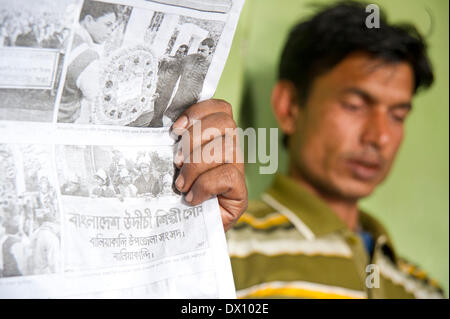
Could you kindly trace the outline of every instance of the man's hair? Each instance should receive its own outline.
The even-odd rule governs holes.
[[[330,70],[350,54],[357,51],[365,52],[388,63],[406,62],[410,64],[413,69],[415,82],[414,87],[414,92],[420,87],[429,87],[434,80],[430,62],[426,54],[426,44],[414,26],[410,25],[395,26],[387,23],[384,14],[380,11],[380,23],[379,28],[368,28],[365,24],[368,14],[365,9],[366,5],[361,3],[346,1],[324,9],[309,19],[294,26],[290,33],[281,57],[278,76],[280,80],[284,79],[292,81],[298,89],[299,98],[301,103],[306,102],[311,84],[316,77]]]
[[[325,7],[313,16],[295,25],[291,30],[282,53],[279,66],[278,79],[292,81],[297,90],[299,104],[304,105],[307,100],[310,88],[315,78],[330,70],[350,54],[358,51],[367,53],[388,63],[408,62],[412,68],[414,75],[414,93],[421,87],[429,87],[434,79],[430,62],[426,53],[426,45],[423,39],[414,26],[408,24],[398,25],[391,25],[387,23],[385,14],[380,11],[379,28],[368,28],[365,23],[369,13],[365,12],[367,4],[350,1],[343,1],[336,4]],[[287,141],[285,137],[285,145]]]
[[[85,1],[82,8],[80,15],[79,22],[83,21],[86,16],[89,15],[96,19],[103,16],[107,14],[114,13],[116,16],[116,6],[112,4],[107,3],[103,3],[91,1]]]
[[[209,48],[213,48],[214,46],[214,40],[211,38],[208,38],[204,39],[201,43],[201,45],[205,45],[209,47]]]

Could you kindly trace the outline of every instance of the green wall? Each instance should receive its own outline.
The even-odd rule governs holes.
[[[413,22],[427,39],[437,81],[429,91],[418,93],[413,102],[413,111],[407,122],[405,139],[389,178],[378,188],[374,194],[362,202],[362,207],[380,219],[386,226],[400,255],[421,266],[442,285],[448,297],[449,281],[449,98],[449,2],[445,0],[395,1],[373,1],[384,9],[390,22]],[[277,127],[270,106],[271,90],[275,82],[278,59],[289,29],[297,20],[316,11],[310,0],[246,0],[230,54],[215,96],[227,100],[233,105],[235,117],[241,127]],[[250,198],[255,198],[267,187],[273,176],[258,174],[259,164],[246,164],[246,172]],[[280,144],[279,157],[279,171],[285,172],[287,157]],[[314,1],[321,3],[331,1]]]

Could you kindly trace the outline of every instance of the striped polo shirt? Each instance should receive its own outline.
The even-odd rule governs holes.
[[[310,193],[289,177],[277,175],[271,187],[261,196],[261,200],[250,201],[249,207],[236,224],[226,235],[237,294],[239,298],[412,298],[444,298],[442,291],[435,282],[427,278],[426,274],[416,267],[397,257],[387,234],[382,225],[366,213],[361,212],[359,221],[362,229],[372,235],[374,244],[372,256],[369,255],[361,237],[350,230],[337,216],[326,203]]]

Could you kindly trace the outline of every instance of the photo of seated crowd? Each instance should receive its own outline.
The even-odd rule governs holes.
[[[51,1],[45,1],[37,7],[29,2],[27,6],[21,5],[22,0],[12,2],[2,0],[0,12],[0,47],[23,47],[47,49],[62,49],[66,48],[72,22],[73,0],[68,0],[58,1],[58,4]]]
[[[165,158],[154,150],[150,151],[136,148],[125,148],[121,150],[107,146],[57,146],[58,171],[61,185],[60,189],[62,195],[98,198],[117,198],[121,200],[132,197],[144,197],[155,198],[167,195],[173,195],[173,165],[170,159],[170,151]]]
[[[58,271],[60,260],[60,230],[59,213],[54,182],[50,180],[48,163],[50,158],[49,148],[42,148],[35,145],[27,145],[21,146],[0,144],[0,277],[6,277],[54,273]]]

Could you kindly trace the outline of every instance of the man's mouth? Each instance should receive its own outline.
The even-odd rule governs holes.
[[[382,166],[381,161],[377,160],[355,159],[350,159],[346,162],[354,177],[361,180],[368,181],[375,179],[378,175],[381,170]]]

